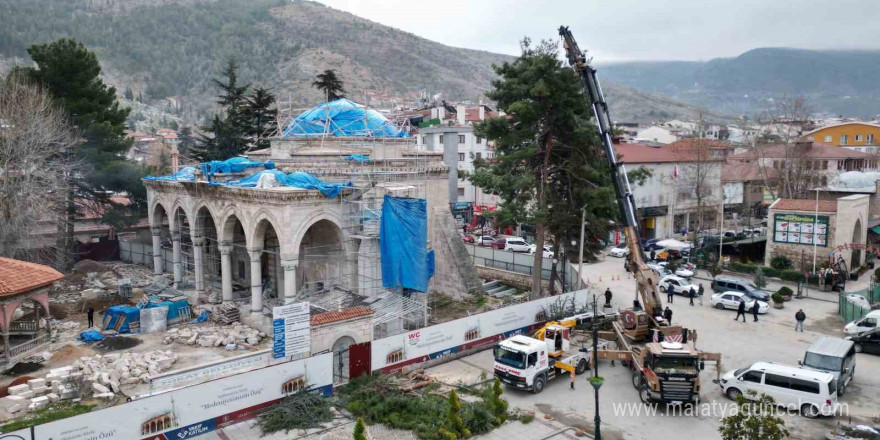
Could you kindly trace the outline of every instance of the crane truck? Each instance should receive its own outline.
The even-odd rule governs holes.
[[[566,372],[580,374],[599,359],[619,360],[633,368],[632,382],[643,402],[692,403],[699,402],[700,384],[699,374],[707,361],[716,361],[716,374],[720,369],[720,354],[700,352],[689,339],[689,331],[679,326],[672,326],[661,317],[657,275],[645,262],[645,256],[639,244],[639,227],[636,217],[636,206],[624,165],[618,162],[612,140],[611,121],[606,102],[594,69],[580,50],[569,29],[563,26],[559,30],[569,63],[580,77],[588,105],[592,110],[603,141],[605,156],[609,162],[613,185],[629,252],[626,269],[634,274],[637,295],[632,308],[615,315],[594,316],[586,314],[548,323],[531,337],[518,335],[501,342],[495,348],[495,376],[509,385],[539,393],[549,380]],[[612,331],[597,332],[602,342],[594,353],[575,327],[589,321],[610,323]]]

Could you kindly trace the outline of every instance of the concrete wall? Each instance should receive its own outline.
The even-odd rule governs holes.
[[[372,340],[372,316],[369,315],[344,321],[330,323],[311,327],[310,338],[311,336],[311,353],[319,353],[332,351],[333,345],[338,339],[347,336],[353,338],[356,343],[360,343],[367,342]]]

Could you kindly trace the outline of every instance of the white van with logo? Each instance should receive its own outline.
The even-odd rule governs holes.
[[[823,415],[833,415],[837,408],[837,381],[832,374],[769,362],[757,362],[748,367],[727,372],[722,377],[720,382],[723,392],[730,398],[735,400],[738,395],[748,395],[751,390],[757,395],[766,394],[772,397],[777,404],[791,410],[796,410],[806,417],[813,418]]]

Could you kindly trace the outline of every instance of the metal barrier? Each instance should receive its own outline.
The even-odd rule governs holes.
[[[843,318],[845,323],[853,322],[869,313],[873,309],[870,307],[880,302],[880,286],[872,286],[871,288],[860,290],[862,291],[841,293],[839,296],[839,315]],[[865,307],[854,302],[847,298],[852,295],[858,295],[865,299],[870,306]]]

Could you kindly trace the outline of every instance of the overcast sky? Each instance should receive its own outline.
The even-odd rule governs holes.
[[[559,39],[556,30],[561,23],[570,26],[581,48],[588,50],[596,63],[630,60],[706,60],[717,57],[734,56],[756,47],[792,47],[814,49],[880,49],[880,3],[876,0],[556,0],[317,0],[326,5],[451,46],[485,50],[514,55],[519,53],[518,41],[526,35],[535,40],[546,38]]]

